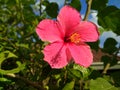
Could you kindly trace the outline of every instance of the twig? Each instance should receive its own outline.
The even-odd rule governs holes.
[[[12,43],[11,39],[10,41],[7,37],[3,38],[0,38],[0,39],[5,41],[9,43],[11,45],[16,49],[18,49],[18,47],[13,43]]]
[[[102,73],[102,74],[106,74],[108,70],[110,67],[110,63],[107,63],[107,64],[104,69]]]
[[[102,74],[106,74],[108,70],[109,69],[111,64],[109,63],[107,63],[102,73]],[[119,47],[115,54],[112,55],[112,60],[114,57],[117,58],[117,54],[119,53],[120,47]]]
[[[68,5],[69,1],[70,0],[65,0],[64,3],[64,5]]]
[[[64,1],[64,5],[66,5],[66,0]]]
[[[38,89],[39,90],[46,90],[46,89],[41,87],[41,85],[37,82],[33,82],[23,77],[17,76],[19,75],[11,74],[7,74],[8,77],[19,79],[26,83],[27,84],[33,86],[33,87]]]
[[[42,7],[42,0],[40,0],[40,7],[39,12],[40,10],[40,17],[42,14],[42,9],[41,11]]]
[[[92,0],[88,0],[87,3],[87,8],[84,19],[83,18],[84,21],[87,20],[89,15],[92,3]]]
[[[80,90],[83,90],[83,79],[82,79],[78,82],[80,82]]]

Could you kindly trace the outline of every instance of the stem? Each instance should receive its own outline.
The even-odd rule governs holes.
[[[68,5],[69,0],[65,0],[64,3],[64,5]]]
[[[84,21],[87,20],[89,15],[92,3],[92,0],[88,0],[87,3],[87,8],[84,19],[83,18]]]
[[[66,69],[64,76],[64,85],[66,83],[67,77],[67,71]]]
[[[64,4],[65,6],[67,1],[66,0],[64,2]]]
[[[109,69],[111,64],[109,63],[108,62],[104,69],[102,73],[102,74],[106,74],[108,70]],[[117,58],[117,57],[118,52],[119,54],[120,46],[114,55],[113,55],[112,59]]]
[[[109,69],[110,65],[110,63],[107,63],[107,64],[104,69],[102,73],[105,74],[106,74],[108,69]]]
[[[16,48],[14,49],[18,49],[18,47],[13,43],[12,43],[11,39],[10,41],[7,37],[3,38],[0,38],[2,40],[3,40],[7,42],[11,45],[12,45],[12,47]]]
[[[42,14],[42,10],[41,12],[42,6],[42,0],[40,0],[40,7],[39,12],[40,10],[40,17]]]
[[[33,87],[38,89],[39,90],[47,90],[43,88],[42,88],[40,84],[37,82],[33,82],[23,77],[17,76],[19,75],[11,74],[7,74],[8,77],[19,79],[26,83],[27,84],[33,86]]]
[[[80,82],[80,90],[83,90],[83,79],[82,79],[78,82]]]

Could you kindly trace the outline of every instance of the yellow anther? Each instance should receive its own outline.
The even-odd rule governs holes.
[[[77,33],[73,33],[70,37],[70,41],[76,44],[78,44],[80,41],[80,35]]]

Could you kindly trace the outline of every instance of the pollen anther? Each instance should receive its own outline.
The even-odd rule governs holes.
[[[70,37],[70,41],[76,44],[78,44],[80,41],[80,35],[77,33],[73,33]]]

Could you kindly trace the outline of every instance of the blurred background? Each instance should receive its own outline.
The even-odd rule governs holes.
[[[87,68],[77,65],[73,63],[68,65],[64,68],[60,69],[52,69],[43,59],[43,55],[42,51],[46,43],[40,40],[36,34],[35,29],[38,23],[42,20],[46,18],[53,19],[55,20],[58,14],[60,9],[65,5],[70,5],[78,10],[83,18],[84,18],[89,0],[0,0],[0,90],[57,90],[120,90],[120,33],[120,0],[92,0],[91,10],[89,15],[88,20],[94,23],[99,27],[100,37],[98,41],[93,43],[88,43],[90,46],[94,57],[94,61],[91,67]]]

